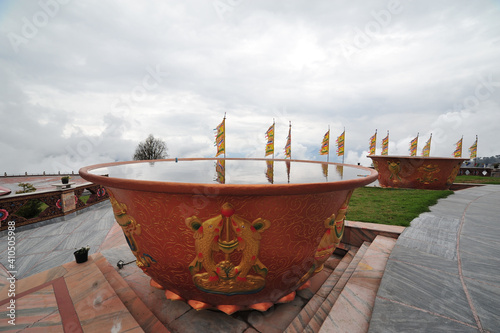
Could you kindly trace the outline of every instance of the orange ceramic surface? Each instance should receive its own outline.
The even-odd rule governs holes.
[[[90,170],[117,163],[81,168],[80,175],[87,180],[104,186],[108,189],[116,220],[122,227],[130,247],[137,259],[137,265],[158,284],[167,290],[168,296],[173,294],[194,304],[202,304],[231,310],[247,308],[278,302],[301,286],[314,274],[319,272],[342,238],[344,227],[344,220],[350,196],[355,188],[369,184],[377,178],[377,173],[373,170],[357,166],[343,166],[365,172],[368,176],[331,182],[300,184],[197,184],[120,179],[92,174]]]
[[[422,157],[409,156],[369,155],[373,162],[374,167],[378,172],[378,179],[381,187],[405,188],[443,190],[449,189],[453,183],[463,161],[468,160],[463,158]]]

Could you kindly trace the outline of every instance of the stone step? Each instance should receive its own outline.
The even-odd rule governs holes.
[[[284,332],[291,322],[295,320],[309,301],[327,280],[337,266],[342,262],[344,255],[333,254],[325,263],[323,270],[315,275],[309,280],[310,286],[302,290],[296,292],[296,296],[294,300],[288,303],[280,304],[276,304],[265,312],[261,312],[255,311],[251,313],[248,318],[248,323],[256,330],[260,332],[273,333],[280,333]],[[297,282],[300,276],[296,276]]]
[[[361,258],[356,267],[327,316],[324,320],[319,330],[320,333],[337,332],[364,333],[368,331],[370,321],[377,292],[390,254],[396,242],[396,239],[378,235],[375,238]]]
[[[107,260],[101,253],[96,253],[94,258],[94,262],[106,278],[108,282],[131,314],[146,333],[151,332],[157,332],[168,333],[169,331],[150,310],[121,276],[116,270],[114,266],[110,264]]]
[[[309,310],[310,316],[309,320],[305,320],[303,323],[303,329],[296,330],[299,332],[318,332],[321,326],[341,292],[351,276],[367,249],[370,243],[364,242],[356,252],[349,251],[345,256],[349,258],[343,265],[339,265],[337,272],[331,276],[331,281],[326,282],[324,287],[315,295],[316,299],[314,303],[311,303],[313,309]]]
[[[80,264],[70,262],[17,281],[15,290],[16,320],[15,330],[39,331],[104,332],[126,331],[131,332],[144,332],[141,327],[122,302],[104,275],[94,261],[94,256],[90,256],[87,262]],[[10,301],[7,297],[3,300],[5,286],[0,291],[0,305]],[[5,325],[0,319],[0,331],[11,328],[11,325]]]

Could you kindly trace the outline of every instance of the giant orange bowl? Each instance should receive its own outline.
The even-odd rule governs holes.
[[[461,163],[469,159],[462,158],[430,157],[404,156],[376,155],[367,156],[372,159],[374,167],[378,172],[378,179],[380,186],[385,187],[422,189],[443,190],[449,189],[453,183],[460,169]]]
[[[344,221],[350,197],[354,189],[369,184],[377,179],[377,171],[359,166],[294,160],[229,159],[173,159],[102,164],[81,168],[80,175],[86,180],[105,186],[108,191],[117,223],[121,226],[138,265],[152,280],[152,285],[166,289],[168,299],[183,299],[196,308],[216,307],[226,312],[250,308],[264,310],[273,304],[285,300],[293,299],[294,291],[323,268],[323,264],[333,252],[341,240],[344,229]]]

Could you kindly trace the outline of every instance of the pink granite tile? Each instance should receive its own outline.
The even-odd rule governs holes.
[[[8,284],[7,278],[10,278],[11,276],[8,272],[8,271],[0,262],[0,290],[2,290],[5,285]],[[2,295],[0,292],[0,297],[2,297]]]
[[[41,331],[46,332],[55,332],[53,333],[60,332],[64,332],[64,330],[61,316],[59,312],[54,312],[54,313],[33,324],[32,328],[39,332]],[[22,332],[30,332],[31,328],[24,331]]]
[[[300,332],[308,325],[310,321],[321,307],[325,300],[347,268],[352,260],[357,249],[354,248],[346,254],[328,277],[314,295],[303,308],[300,313],[296,316],[286,330],[287,333]],[[326,317],[327,313],[322,317]]]
[[[286,329],[285,333],[298,333],[303,332],[304,327],[306,327],[309,322],[314,316],[317,310],[320,308],[325,299],[315,294],[307,303],[297,315],[293,319]]]
[[[101,331],[121,331],[142,332],[142,330],[137,322],[128,311],[93,261],[90,261],[73,268],[69,274],[64,277],[74,306],[80,320],[81,325],[84,331],[94,332]]]
[[[104,250],[113,248],[127,243],[121,227],[116,223],[115,222],[109,231],[105,239],[99,248],[98,252],[100,252]]]
[[[100,253],[95,259],[95,262],[107,280],[123,303],[145,332],[169,332],[165,327],[147,307],[118,273],[107,261]]]
[[[381,235],[392,238],[398,238],[400,234],[404,231],[405,227],[362,222],[352,221],[346,221],[346,231],[343,240],[343,242],[356,246],[360,246],[364,242],[372,242],[377,235]]]
[[[22,295],[16,299],[16,324],[17,330],[31,326],[35,323],[44,321],[44,325],[40,326],[53,326],[61,324],[61,319],[58,313],[58,308],[54,293],[53,287],[50,285],[26,294]],[[0,330],[2,331],[10,326],[7,322],[8,319],[6,311],[0,311]],[[2,310],[6,310],[6,306],[2,306]]]
[[[367,332],[377,291],[390,253],[396,242],[395,239],[382,236],[377,236],[364,255],[330,311],[319,332],[336,332],[340,331],[359,332]]]
[[[343,256],[339,256],[335,254],[334,254],[324,263],[325,268],[329,268],[329,269],[333,270],[336,268],[343,258]]]
[[[315,294],[321,287],[328,278],[333,272],[333,270],[325,267],[324,269],[309,279],[309,281],[311,284],[309,288],[306,288],[313,294]]]
[[[16,282],[16,295],[22,293],[35,287],[51,281],[59,277],[64,276],[68,271],[63,267],[59,266],[54,268],[53,268],[25,278],[21,279]],[[0,297],[4,297],[7,293],[8,286],[4,286],[0,291]]]
[[[354,228],[371,230],[379,232],[384,232],[397,234],[401,234],[405,229],[405,227],[401,226],[390,225],[374,223],[363,222],[353,221],[346,221],[346,227]],[[393,238],[395,237],[390,237]]]
[[[339,297],[339,296],[351,277],[361,259],[366,252],[368,248],[368,244],[364,243],[358,250],[355,255],[344,270],[338,281],[327,295],[324,301],[314,314],[313,318],[309,322],[306,328],[308,331],[318,332],[321,326],[325,320]]]
[[[353,249],[344,256],[344,260],[340,262],[332,273],[326,280],[322,285],[320,289],[315,293],[324,299],[330,294],[337,284],[341,277],[348,268],[354,256],[358,249]]]
[[[24,328],[22,332],[25,333],[60,333],[64,332],[62,326],[48,326],[40,327],[36,326],[38,327],[30,327],[25,329]]]
[[[248,318],[248,322],[256,329],[261,332],[279,333],[283,332],[300,312],[304,302],[301,298],[295,298],[292,302],[271,307],[269,310],[264,313],[256,312],[252,312]]]
[[[129,265],[120,271],[120,273],[126,282],[144,303],[164,325],[168,325],[176,319],[192,309],[190,306],[183,301],[175,301],[167,300],[165,296],[165,291],[154,288],[150,286],[150,278],[142,272],[142,270],[135,265]]]

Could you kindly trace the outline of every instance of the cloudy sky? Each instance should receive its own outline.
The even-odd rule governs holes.
[[[379,155],[382,138],[390,131],[390,155],[408,155],[409,142],[419,133],[418,155],[432,132],[431,156],[451,156],[459,139],[463,136],[464,155],[479,135],[478,156],[499,155],[500,93],[500,1],[486,0],[413,1],[409,0],[319,1],[298,0],[276,1],[251,0],[129,1],[97,1],[54,0],[26,1],[1,0],[0,8],[0,173],[76,171],[84,165],[132,159],[136,145],[150,134],[165,140],[170,157],[214,157],[214,129],[226,114],[226,157],[264,157],[265,131],[276,120],[276,157],[282,157],[290,120],[292,124],[292,158],[324,160],[318,153],[324,133],[331,127],[331,161],[341,161],[334,153],[334,139],[346,129],[346,163],[370,165],[367,155],[370,137],[378,130],[377,151]]]

